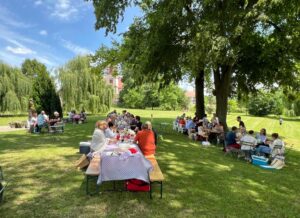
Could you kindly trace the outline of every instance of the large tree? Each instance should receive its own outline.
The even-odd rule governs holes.
[[[99,69],[95,69],[92,67],[91,58],[86,56],[78,56],[71,60],[58,70],[58,74],[60,83],[60,94],[62,98],[64,110],[68,111],[73,110],[81,110],[83,109],[93,113],[104,112],[108,111],[112,103],[113,95],[113,90],[111,86],[106,85],[100,72]]]
[[[22,112],[26,112],[27,110],[28,101],[31,95],[32,91],[32,83],[31,79],[22,74],[20,70],[0,62],[0,112],[7,112],[11,113]]]
[[[174,0],[148,1],[144,0],[136,1],[125,1],[93,0],[96,18],[96,29],[105,28],[107,32],[115,32],[117,24],[125,9],[132,4],[140,6],[144,13],[142,17],[136,20],[125,34],[123,45],[126,60],[136,74],[136,78],[153,81],[160,79],[167,84],[174,80],[178,80],[182,78],[183,73],[182,69],[191,66],[190,72],[196,79],[196,83],[201,84],[202,72],[213,72],[217,108],[216,112],[220,119],[226,126],[227,106],[228,97],[233,89],[232,84],[240,83],[246,87],[251,87],[242,79],[247,78],[253,88],[260,83],[264,83],[268,77],[268,84],[279,83],[290,83],[284,77],[293,78],[295,73],[300,73],[293,69],[298,58],[299,38],[299,5],[296,0],[289,1],[277,0],[226,1],[222,0],[214,0],[198,1],[188,0],[178,1]],[[248,70],[245,66],[248,56],[249,48],[260,40],[265,45],[261,57],[256,57],[259,51],[253,50],[255,62],[267,60],[266,68],[262,70],[252,70],[252,65]],[[278,58],[273,63],[270,57],[275,52]],[[293,49],[287,49],[293,44]],[[196,62],[190,57],[196,57]]]
[[[36,110],[39,112],[43,110],[52,117],[54,112],[57,111],[62,117],[62,109],[60,99],[55,87],[54,81],[50,76],[47,70],[45,65],[41,63],[34,59],[32,60],[26,59],[22,66],[22,72],[33,80],[32,83],[32,96]]]

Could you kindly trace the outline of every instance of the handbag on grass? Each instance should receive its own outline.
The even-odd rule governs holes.
[[[125,182],[126,189],[129,191],[140,192],[148,192],[150,191],[150,187],[149,183],[147,183],[141,180],[135,179],[130,179]]]
[[[84,168],[89,165],[89,161],[86,155],[84,154],[83,154],[80,159],[76,161],[75,166],[76,167],[81,169]]]

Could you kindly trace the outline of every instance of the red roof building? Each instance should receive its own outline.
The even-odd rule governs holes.
[[[190,91],[186,91],[185,93],[186,97],[188,97],[191,103],[194,104],[196,103],[195,92],[194,90]]]
[[[117,103],[118,103],[119,99],[119,95],[121,91],[123,88],[122,77],[118,75],[117,76],[113,75],[117,73],[114,72],[117,70],[117,67],[115,67],[109,66],[111,67],[107,67],[104,71],[104,73],[103,77],[106,82],[106,84],[108,84],[112,86],[114,90],[114,102]]]

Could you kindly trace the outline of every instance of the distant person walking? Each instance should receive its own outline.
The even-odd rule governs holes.
[[[282,125],[283,123],[283,118],[281,116],[279,119],[279,124]]]
[[[239,128],[243,127],[244,128],[246,129],[244,122],[242,121],[240,115],[239,117],[238,115],[237,120],[239,123]]]

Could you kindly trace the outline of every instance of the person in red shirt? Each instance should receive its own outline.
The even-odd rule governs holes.
[[[185,119],[181,118],[179,121],[179,124],[183,126],[181,127],[184,127],[186,122],[185,123]]]
[[[142,127],[142,130],[138,132],[134,140],[138,145],[144,155],[145,156],[154,155],[155,153],[155,149],[156,149],[154,132],[150,129],[149,128],[148,124],[144,124]]]

